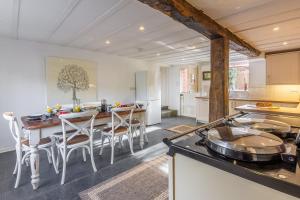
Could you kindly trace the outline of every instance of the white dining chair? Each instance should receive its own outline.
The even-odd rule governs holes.
[[[144,137],[145,141],[148,143],[149,142],[146,130],[146,125],[145,121],[141,121],[143,120],[133,118],[131,122],[132,132],[133,137],[134,137],[138,136],[137,131],[139,131],[139,133],[140,137]],[[145,109],[147,112],[148,105],[147,103],[141,102],[136,102],[135,104],[136,108],[141,109]],[[129,122],[128,118],[127,120],[127,124]],[[143,149],[143,146],[140,147]]]
[[[114,160],[114,149],[116,140],[118,139],[119,141],[120,146],[122,146],[122,140],[124,135],[126,135],[127,136],[131,154],[134,154],[133,149],[133,139],[132,135],[131,128],[132,115],[135,108],[135,106],[130,106],[132,107],[125,107],[113,108],[112,111],[112,118],[111,127],[107,127],[102,130],[101,133],[101,147],[99,155],[102,155],[104,146],[104,140],[108,137],[111,148],[111,164],[113,164]],[[129,123],[127,123],[127,120],[129,120]]]
[[[24,164],[25,161],[27,166],[28,166],[30,154],[31,153],[30,148],[29,141],[25,133],[24,129],[21,130],[18,122],[17,119],[12,112],[7,112],[3,113],[4,120],[5,119],[9,121],[9,128],[11,133],[13,137],[16,142],[15,148],[16,150],[16,162],[15,167],[13,173],[14,175],[17,174],[16,182],[14,188],[18,188],[20,180],[22,164]],[[43,150],[47,152],[48,162],[53,165],[54,169],[57,174],[59,173],[55,163],[54,148],[55,144],[54,140],[48,137],[46,138],[41,138],[38,147],[39,150]]]
[[[95,173],[97,170],[94,160],[93,151],[93,146],[94,122],[95,118],[99,111],[93,110],[94,111],[89,111],[77,113],[72,113],[60,115],[59,118],[61,119],[62,127],[62,136],[57,143],[57,147],[59,151],[58,156],[57,165],[59,165],[60,155],[62,158],[62,162],[63,166],[61,184],[63,185],[65,181],[66,169],[66,165],[72,152],[77,149],[82,149],[84,163],[86,160],[86,154],[85,150],[87,150],[90,155],[91,164]],[[79,124],[78,122],[78,118],[87,118]]]

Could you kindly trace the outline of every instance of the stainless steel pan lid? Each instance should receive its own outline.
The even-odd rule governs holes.
[[[224,126],[222,127],[218,127],[208,130],[207,135],[207,144],[212,150],[217,152],[225,156],[240,160],[251,161],[269,161],[275,158],[280,158],[281,153],[285,152],[285,146],[282,140],[278,137],[272,134],[258,130],[252,129],[248,127],[232,127]]]
[[[256,129],[268,132],[287,133],[291,131],[291,126],[288,124],[283,122],[272,120],[266,119],[248,118],[236,118],[235,117],[234,122],[239,123],[236,125],[242,125],[251,127],[252,129]]]

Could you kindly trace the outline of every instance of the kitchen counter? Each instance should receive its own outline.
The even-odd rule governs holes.
[[[250,112],[261,113],[271,114],[284,115],[299,117],[300,117],[300,108],[295,108],[283,107],[275,108],[257,107],[254,105],[243,105],[235,108],[235,110],[240,111]]]
[[[243,199],[263,199],[267,198],[278,199],[288,199],[294,200],[300,198],[300,170],[298,165],[292,166],[282,162],[280,162],[269,164],[261,164],[242,162],[222,157],[211,151],[204,146],[200,146],[195,144],[199,139],[198,135],[194,135],[174,143],[169,146],[169,155],[173,156],[175,165],[173,170],[177,170],[173,178],[182,179],[175,182],[174,188],[177,197],[182,196],[177,190],[184,187],[181,192],[187,195],[192,192],[197,192],[196,196],[200,195],[205,199],[220,199],[220,195],[224,195],[224,199],[240,199],[239,195],[245,195]],[[197,184],[193,191],[189,188],[193,188],[192,183]],[[184,198],[175,198],[179,200]],[[198,164],[200,168],[196,168]],[[195,180],[191,180],[194,176]],[[212,190],[209,192],[206,190]],[[228,183],[227,181],[232,181]]]
[[[280,103],[287,103],[298,104],[300,103],[299,101],[295,101],[281,100],[273,100],[267,99],[251,98],[242,98],[236,97],[232,97],[230,98],[229,99],[229,100],[238,101],[246,101],[261,102],[265,102]],[[199,97],[194,97],[196,98],[205,99],[209,99],[209,97],[207,96],[197,96]]]

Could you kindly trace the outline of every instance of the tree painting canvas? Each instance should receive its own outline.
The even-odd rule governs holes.
[[[47,105],[51,106],[57,104],[72,104],[75,102],[89,102],[96,101],[97,97],[96,79],[97,67],[95,62],[70,58],[48,57],[46,63],[47,94]]]

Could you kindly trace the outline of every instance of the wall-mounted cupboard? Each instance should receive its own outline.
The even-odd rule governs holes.
[[[266,79],[267,85],[288,84],[300,84],[300,52],[288,52],[290,53],[275,54],[267,55],[266,58],[266,64],[267,68],[266,69],[267,74]]]

